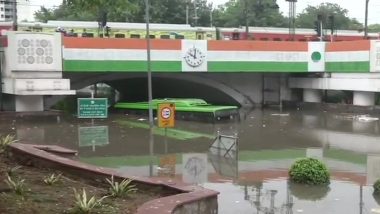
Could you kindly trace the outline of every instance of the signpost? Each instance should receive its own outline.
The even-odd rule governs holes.
[[[96,146],[100,146],[109,144],[108,126],[93,126],[91,127],[79,127],[78,132],[79,143],[79,147]]]
[[[78,98],[78,118],[107,118],[108,116],[108,102],[107,98]]]
[[[173,103],[161,103],[159,104],[158,105],[158,111],[157,115],[158,119],[158,127],[163,128],[173,128],[175,123],[175,104]]]

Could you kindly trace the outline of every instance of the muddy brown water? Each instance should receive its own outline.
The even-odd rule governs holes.
[[[21,117],[3,113],[0,118],[0,134],[14,133],[20,141],[36,144],[55,144],[79,151],[79,159],[84,162],[116,169],[133,175],[146,176],[164,176],[216,190],[221,192],[218,198],[219,206],[219,213],[225,214],[234,213],[309,213],[313,214],[328,213],[360,214],[365,213],[380,213],[380,199],[372,195],[372,183],[380,177],[380,123],[377,119],[380,115],[362,115],[339,112],[334,113],[321,111],[291,110],[281,111],[270,109],[256,109],[241,116],[241,121],[234,120],[212,123],[189,121],[177,121],[174,129],[153,129],[153,144],[149,143],[149,125],[145,116],[118,114],[111,114],[108,119],[78,119],[71,115],[29,116]],[[291,184],[287,182],[287,171],[296,158],[313,157],[321,159],[329,167],[332,177],[330,185],[325,188],[316,188]],[[238,137],[238,143],[236,147],[232,144],[234,140],[227,137],[215,142],[215,137],[218,133],[223,135]]]

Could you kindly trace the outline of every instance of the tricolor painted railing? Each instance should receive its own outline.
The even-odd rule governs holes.
[[[380,72],[380,41],[369,40],[331,43],[319,42],[293,42],[271,41],[215,41],[193,40],[151,40],[152,72],[329,72],[352,73]],[[63,41],[63,72],[147,72],[146,54],[146,41],[139,39],[114,39],[65,37]]]

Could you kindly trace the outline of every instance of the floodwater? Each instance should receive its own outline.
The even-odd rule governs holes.
[[[35,144],[56,144],[79,151],[79,159],[84,162],[111,168],[134,175],[143,176],[158,176],[171,177],[190,184],[195,184],[221,192],[218,198],[220,214],[238,213],[287,214],[296,213],[319,214],[337,213],[348,214],[380,213],[380,198],[374,198],[372,184],[380,175],[380,122],[375,115],[363,116],[340,112],[307,111],[303,110],[285,110],[281,112],[271,109],[257,109],[241,116],[241,121],[225,121],[214,123],[187,121],[176,121],[175,129],[155,129],[153,144],[149,144],[149,125],[145,116],[111,114],[108,119],[78,119],[72,116],[18,117],[7,115],[0,117],[0,133],[14,133],[19,140]],[[296,159],[303,157],[315,157],[325,162],[331,171],[332,179],[328,187],[312,187],[296,185],[287,182],[287,170]],[[219,140],[214,139],[218,133],[224,136]]]

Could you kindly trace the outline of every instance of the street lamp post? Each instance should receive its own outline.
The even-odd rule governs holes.
[[[152,98],[152,84],[151,63],[151,51],[150,32],[150,28],[149,24],[150,20],[150,11],[149,0],[145,0],[146,11],[146,38],[147,54],[147,58],[148,88],[148,100],[149,110],[148,115],[149,113],[149,146],[150,154],[153,155],[153,148],[154,144],[153,133],[153,125],[154,127],[153,119]],[[152,160],[151,160],[149,172],[151,177],[153,174],[153,167]]]
[[[364,34],[365,32],[364,38],[367,39],[368,37],[368,10],[369,0],[366,0],[365,11],[365,19]]]

